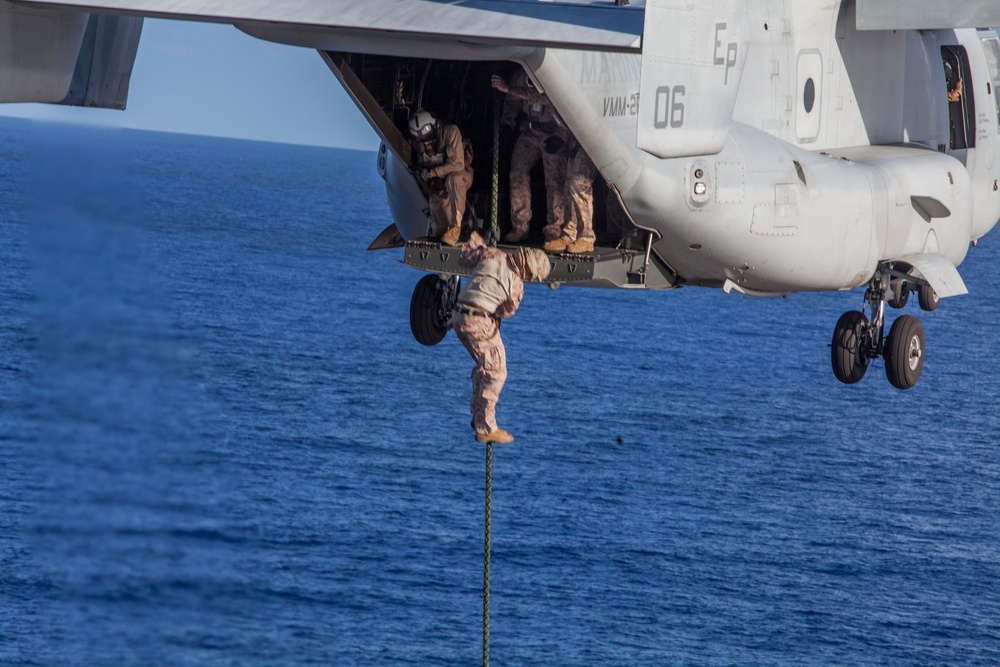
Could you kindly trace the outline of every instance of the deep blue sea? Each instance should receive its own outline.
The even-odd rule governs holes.
[[[365,251],[390,220],[373,153],[2,120],[0,133],[0,664],[53,666],[480,665],[485,454],[469,429],[470,358],[452,334],[434,349],[416,344],[407,325],[410,293],[421,274],[398,263],[401,251]],[[998,665],[1000,658],[1000,230],[972,249],[961,270],[971,292],[921,314],[929,345],[920,384],[905,393],[889,387],[880,361],[858,386],[839,385],[830,368],[828,345],[839,314],[861,306],[862,290],[762,300],[696,288],[647,293],[530,286],[520,312],[503,327],[511,371],[498,414],[517,441],[493,450],[491,656],[493,665]]]

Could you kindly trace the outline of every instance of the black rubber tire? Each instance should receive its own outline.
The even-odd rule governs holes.
[[[930,284],[925,283],[920,288],[918,297],[919,301],[919,305],[921,309],[928,312],[936,310],[939,304],[940,299]]]
[[[911,315],[902,315],[894,321],[885,342],[883,355],[885,360],[887,378],[894,387],[903,390],[911,388],[916,384],[920,377],[924,363],[926,344],[924,329],[919,319]]]
[[[893,295],[888,301],[888,303],[892,308],[897,309],[903,308],[908,301],[910,292],[906,283],[898,279],[892,280]]]
[[[862,334],[868,325],[868,318],[861,311],[850,311],[843,314],[838,321],[835,327],[831,348],[832,352],[831,359],[834,373],[838,380],[846,384],[854,384],[861,380],[867,371],[869,360],[867,356],[862,353],[861,346]]]
[[[447,322],[442,322],[439,313],[439,307],[442,296],[442,289],[445,281],[435,274],[428,274],[421,278],[415,286],[410,303],[410,325],[412,334],[417,342],[426,346],[433,346],[440,342],[447,333]]]

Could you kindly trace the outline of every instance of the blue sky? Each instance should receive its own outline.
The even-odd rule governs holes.
[[[253,139],[259,140],[377,150],[379,140],[319,55],[313,50],[274,44],[250,37],[231,26],[149,19],[145,20],[125,111],[28,104],[0,105],[0,114],[46,120]]]

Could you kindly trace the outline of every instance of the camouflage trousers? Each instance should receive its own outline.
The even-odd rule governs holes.
[[[507,376],[505,348],[499,333],[499,323],[492,318],[464,314],[456,312],[452,320],[455,332],[476,363],[471,375],[472,383],[472,395],[470,405],[470,410],[473,416],[473,425],[477,434],[488,434],[498,429],[495,408]]]
[[[445,191],[442,196],[431,194],[428,199],[430,218],[429,236],[439,237],[448,229],[455,226],[461,226],[466,208],[467,193],[471,186],[473,178],[471,171],[462,171],[449,174],[445,179]]]
[[[529,230],[532,213],[530,172],[541,157],[543,164],[547,203],[546,225],[543,230],[546,239],[558,238],[564,222],[564,210],[566,157],[561,153],[550,154],[544,151],[544,142],[553,135],[529,129],[518,136],[513,149],[510,175],[511,223],[514,230]]]
[[[596,238],[593,229],[593,183],[596,173],[596,169],[592,161],[582,149],[578,149],[575,155],[570,160],[567,172],[566,205],[567,210],[566,223],[561,232],[562,237],[571,241],[581,239],[593,242]]]

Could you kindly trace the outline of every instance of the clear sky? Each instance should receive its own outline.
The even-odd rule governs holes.
[[[270,43],[249,36],[228,25],[146,19],[144,23],[125,111],[29,104],[0,104],[0,114],[39,119],[293,143],[377,150],[378,138],[316,51]]]

